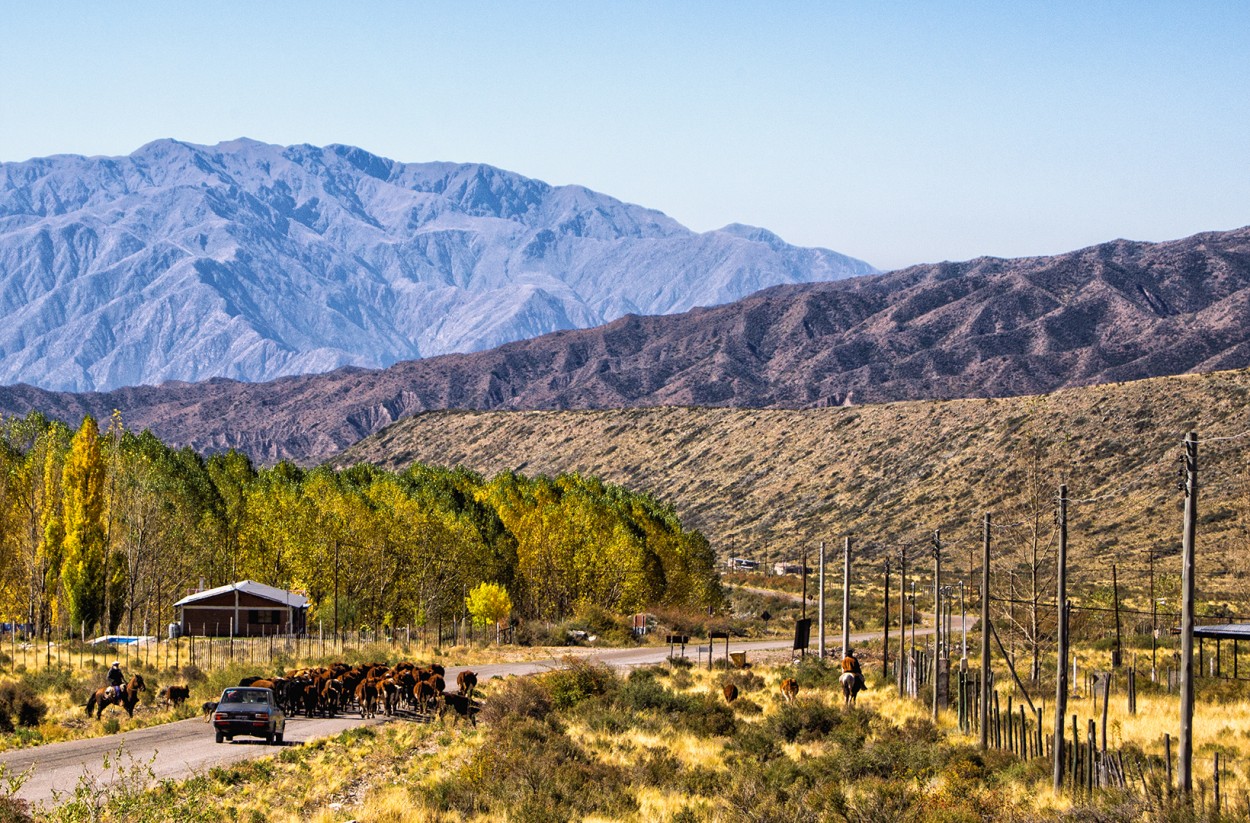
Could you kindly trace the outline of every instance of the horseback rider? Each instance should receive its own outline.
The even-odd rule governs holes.
[[[852,673],[856,676],[857,682],[860,688],[864,688],[865,684],[861,667],[854,650],[849,647],[842,661],[842,669],[844,673]]]
[[[107,678],[110,688],[109,695],[114,696],[120,693],[125,683],[125,676],[120,667],[119,661],[114,661],[107,672]]]

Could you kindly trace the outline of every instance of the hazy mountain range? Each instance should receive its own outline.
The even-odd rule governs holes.
[[[0,389],[0,411],[22,414],[34,408],[77,424],[85,412],[104,417],[118,407],[132,428],[148,427],[167,441],[209,451],[235,446],[262,460],[320,461],[403,416],[434,409],[557,409],[659,406],[817,407],[898,400],[1038,394],[1065,387],[1250,366],[1250,227],[1159,244],[1117,241],[1053,257],[1008,260],[992,258],[914,267],[896,272],[824,283],[773,287],[734,303],[670,316],[629,316],[598,328],[555,333],[482,352],[400,363],[380,371],[353,369],[253,384],[225,380],[84,394],[54,393],[21,386]]]
[[[79,391],[223,376],[248,381],[327,371],[345,365],[376,367],[444,353],[476,351],[558,330],[596,326],[630,313],[663,314],[732,301],[775,284],[831,280],[875,271],[869,265],[828,250],[792,247],[765,230],[735,225],[700,235],[657,211],[630,205],[579,186],[554,186],[482,164],[398,163],[350,146],[274,146],[243,139],[208,147],[161,139],[125,157],[56,156],[0,166],[0,384],[22,383]]]

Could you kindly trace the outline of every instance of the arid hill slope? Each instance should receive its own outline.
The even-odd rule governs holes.
[[[514,468],[528,474],[582,471],[673,502],[685,523],[704,530],[720,553],[771,559],[791,558],[825,540],[839,551],[843,535],[853,535],[857,554],[878,560],[901,544],[913,544],[911,562],[929,564],[928,537],[938,527],[948,548],[947,568],[967,570],[970,551],[979,551],[983,513],[993,513],[996,557],[1019,550],[1034,528],[1049,542],[1058,483],[1067,481],[1071,505],[1072,553],[1082,579],[1109,580],[1111,562],[1122,563],[1122,585],[1135,588],[1149,547],[1156,551],[1160,575],[1178,572],[1182,498],[1176,475],[1184,432],[1195,426],[1202,438],[1238,434],[1250,429],[1250,371],[1230,371],[1065,390],[1042,396],[885,404],[861,407],[796,410],[661,408],[608,411],[430,412],[404,420],[355,445],[333,461],[341,466],[364,461],[398,469],[415,461],[468,467],[487,475]],[[1205,584],[1208,595],[1238,591],[1250,566],[1250,437],[1206,442],[1201,447],[1200,570],[1222,577],[1220,584]]]
[[[595,329],[557,333],[482,352],[401,363],[384,370],[345,369],[327,374],[249,384],[223,380],[125,389],[103,394],[50,393],[23,386],[0,389],[0,412],[23,414],[31,408],[74,422],[87,412],[103,417],[118,407],[131,427],[149,427],[164,440],[206,451],[237,447],[264,461],[286,458],[317,463],[401,417],[431,409],[539,409],[680,406],[807,408],[904,400],[1035,394],[1068,387],[1250,365],[1250,228],[1158,244],[1117,241],[1054,257],[945,263],[832,283],[775,287],[729,305],[660,317],[628,317]]]

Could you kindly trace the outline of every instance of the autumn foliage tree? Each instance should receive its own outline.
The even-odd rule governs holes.
[[[104,521],[106,470],[101,454],[99,432],[95,420],[88,415],[72,439],[63,474],[64,552],[61,574],[70,626],[98,626],[103,618],[106,579],[105,560],[106,554]]]
[[[106,437],[89,417],[73,435],[62,425],[34,415],[0,424],[0,614],[32,614],[32,620],[75,635],[83,624],[149,631],[174,617],[170,605],[189,588],[248,579],[308,594],[311,620],[330,628],[429,626],[478,616],[468,594],[506,596],[510,610],[526,618],[561,619],[589,603],[625,614],[654,604],[703,610],[722,601],[711,549],[700,533],[683,529],[671,507],[645,496],[580,475],[529,478],[509,472],[488,480],[467,470],[417,465],[397,474],[369,466],[305,469],[286,462],[257,470],[245,456],[232,452],[205,458],[187,449],[170,449],[151,434],[126,432],[117,418]]]

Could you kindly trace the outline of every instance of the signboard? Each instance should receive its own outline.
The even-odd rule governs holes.
[[[796,620],[793,650],[806,650],[809,646],[810,630],[812,621],[810,618]]]
[[[728,640],[729,638],[729,632],[724,632],[714,631],[709,633],[709,638],[713,640],[721,639]]]
[[[689,643],[690,636],[678,634],[668,634],[665,641],[670,645],[678,645],[676,644],[684,645]]]

